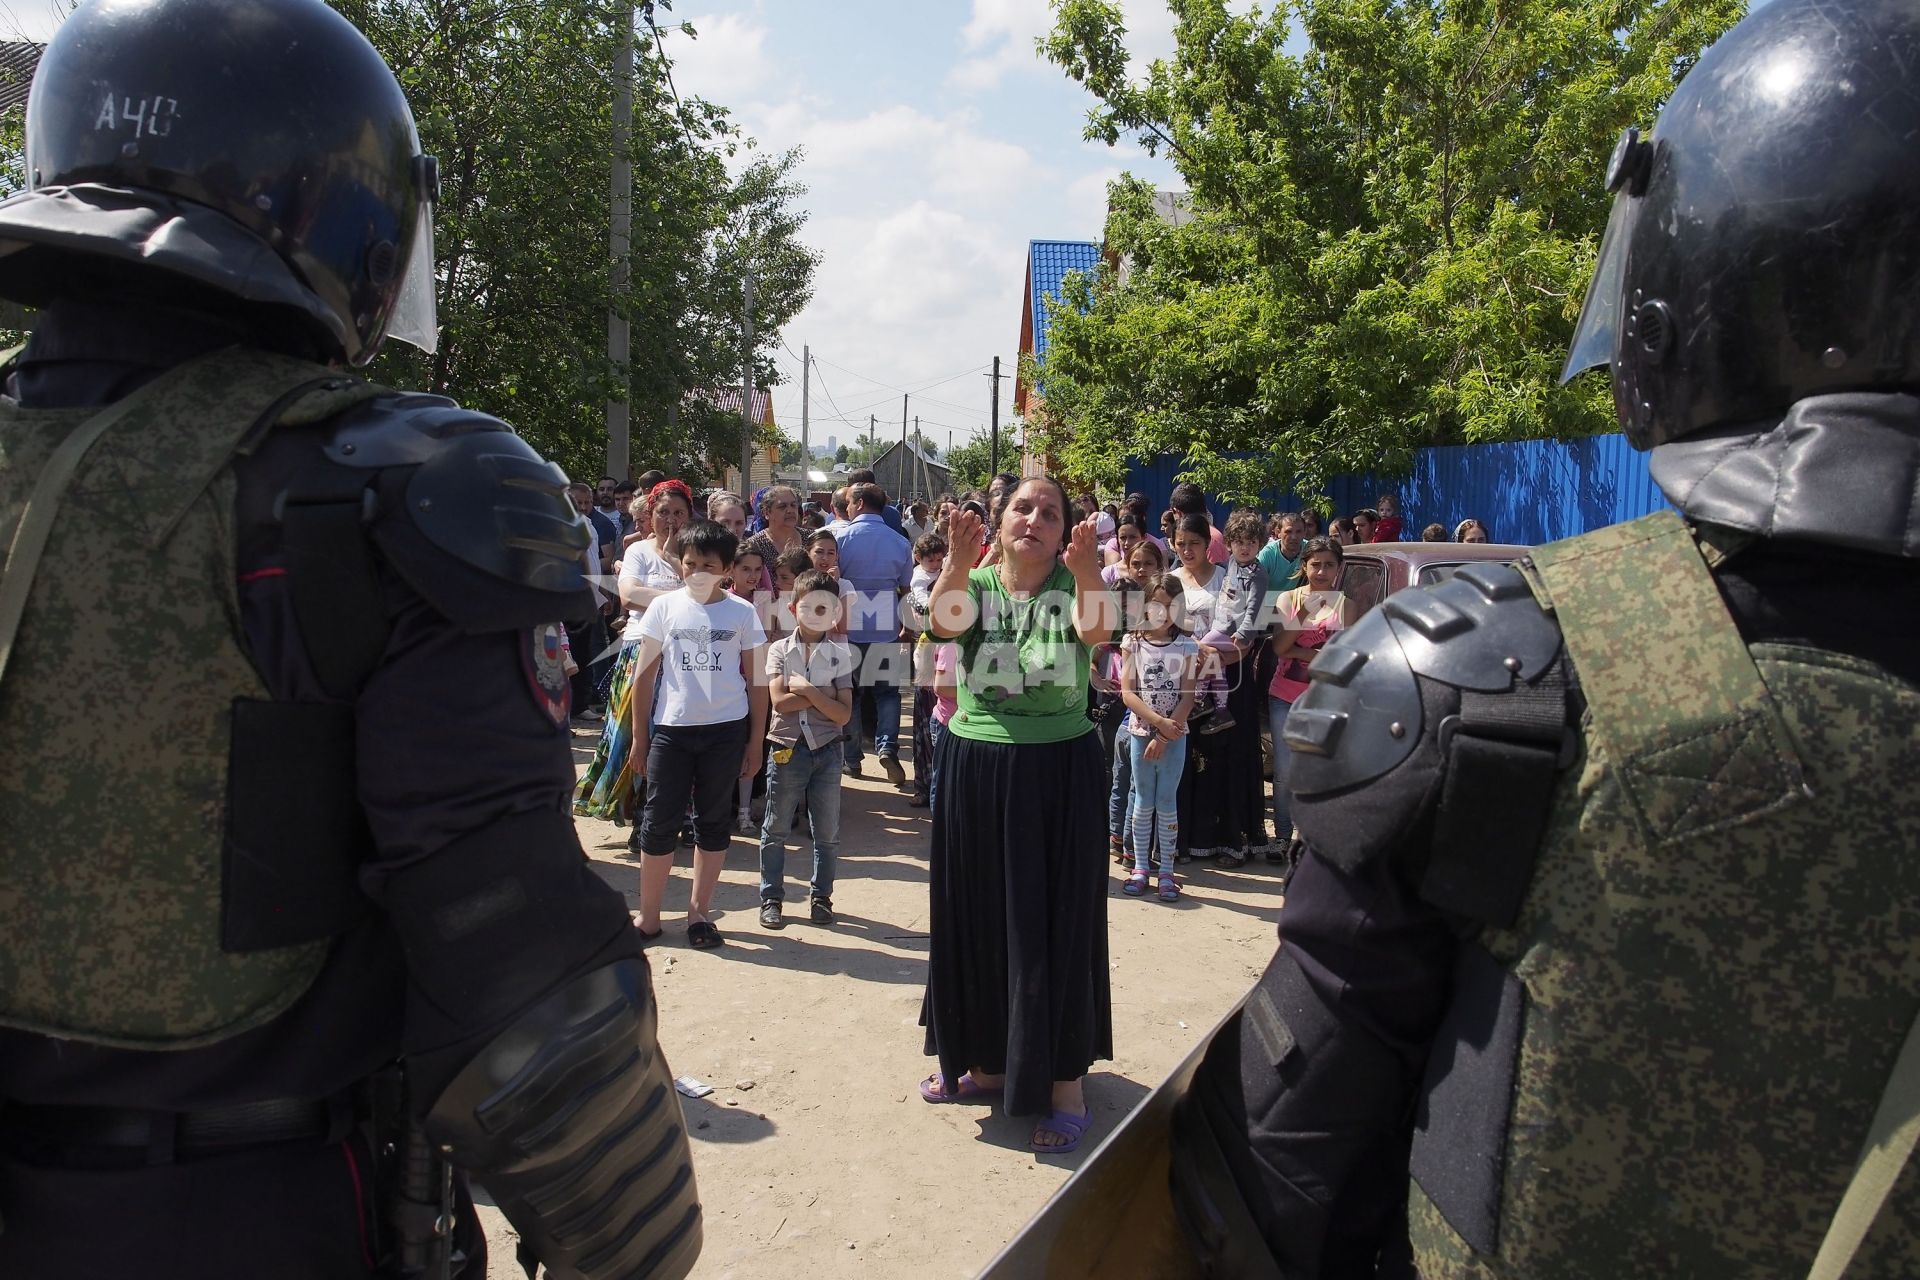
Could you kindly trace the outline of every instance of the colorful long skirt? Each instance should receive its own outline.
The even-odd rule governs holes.
[[[606,716],[592,762],[575,788],[573,814],[618,822],[633,820],[638,808],[631,752],[632,740],[632,688],[638,643],[622,646],[613,664],[607,692]]]

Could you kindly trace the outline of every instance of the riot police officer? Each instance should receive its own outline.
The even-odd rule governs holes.
[[[1909,0],[1777,0],[1736,25],[1682,80],[1649,138],[1629,129],[1606,175],[1615,202],[1565,375],[1607,363],[1621,424],[1676,510],[1539,549],[1517,567],[1467,567],[1442,588],[1396,595],[1324,651],[1288,726],[1296,821],[1311,847],[1290,887],[1275,961],[1206,1054],[1173,1128],[1174,1195],[1211,1275],[1625,1278],[1920,1275],[1920,1171],[1905,1167],[1920,1081],[1920,649],[1920,175],[1920,10]]]
[[[503,424],[437,397],[393,393],[354,375],[389,338],[433,349],[432,210],[438,183],[396,79],[361,34],[318,0],[90,0],[45,49],[26,114],[30,190],[0,204],[0,295],[40,308],[32,336],[10,366],[0,428],[0,960],[0,1273],[9,1277],[485,1275],[484,1250],[460,1170],[477,1176],[520,1233],[522,1260],[557,1277],[680,1277],[698,1254],[702,1229],[684,1124],[656,1036],[650,977],[621,896],[592,873],[573,832],[562,623],[593,609],[580,569],[586,534],[563,497],[564,477]]]

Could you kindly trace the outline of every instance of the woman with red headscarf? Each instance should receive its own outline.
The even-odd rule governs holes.
[[[650,518],[650,535],[630,543],[624,554],[619,575],[619,595],[630,614],[609,685],[607,718],[592,762],[576,787],[573,810],[578,815],[621,821],[633,813],[631,689],[639,629],[637,619],[655,598],[682,585],[675,539],[692,519],[693,493],[683,481],[668,478],[655,485],[646,495],[645,506]]]

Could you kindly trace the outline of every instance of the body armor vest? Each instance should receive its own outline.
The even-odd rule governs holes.
[[[0,587],[0,1024],[52,1036],[134,1049],[188,1048],[226,1038],[271,1020],[303,994],[325,961],[326,941],[248,951],[223,945],[223,868],[237,855],[226,835],[235,704],[268,696],[244,646],[238,602],[233,462],[272,424],[320,422],[377,390],[313,364],[255,351],[230,350],[176,368],[105,410],[27,410],[0,400],[0,537],[10,546]]]
[[[1535,593],[1558,618],[1586,700],[1581,759],[1561,779],[1526,899],[1514,927],[1482,934],[1504,1027],[1447,1050],[1459,1028],[1444,1028],[1435,1049],[1465,1075],[1491,1069],[1506,1093],[1443,1143],[1479,1152],[1492,1163],[1480,1231],[1468,1229],[1444,1177],[1413,1186],[1409,1228],[1424,1280],[1620,1280],[1624,1277],[1806,1277],[1848,1184],[1920,999],[1920,691],[1859,660],[1806,648],[1742,642],[1687,528],[1666,513],[1536,551]],[[1848,1276],[1920,1276],[1920,1175],[1909,1165],[1866,1234]],[[1420,1124],[1448,1124],[1430,1098]]]

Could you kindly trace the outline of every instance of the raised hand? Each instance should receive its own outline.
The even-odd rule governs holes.
[[[1102,556],[1099,548],[1098,515],[1088,517],[1073,528],[1063,559],[1065,566],[1078,577],[1097,576],[1102,568]]]
[[[978,565],[981,554],[984,524],[980,516],[970,510],[960,510],[952,516],[948,538],[947,564],[957,564],[964,570],[969,572]]]

